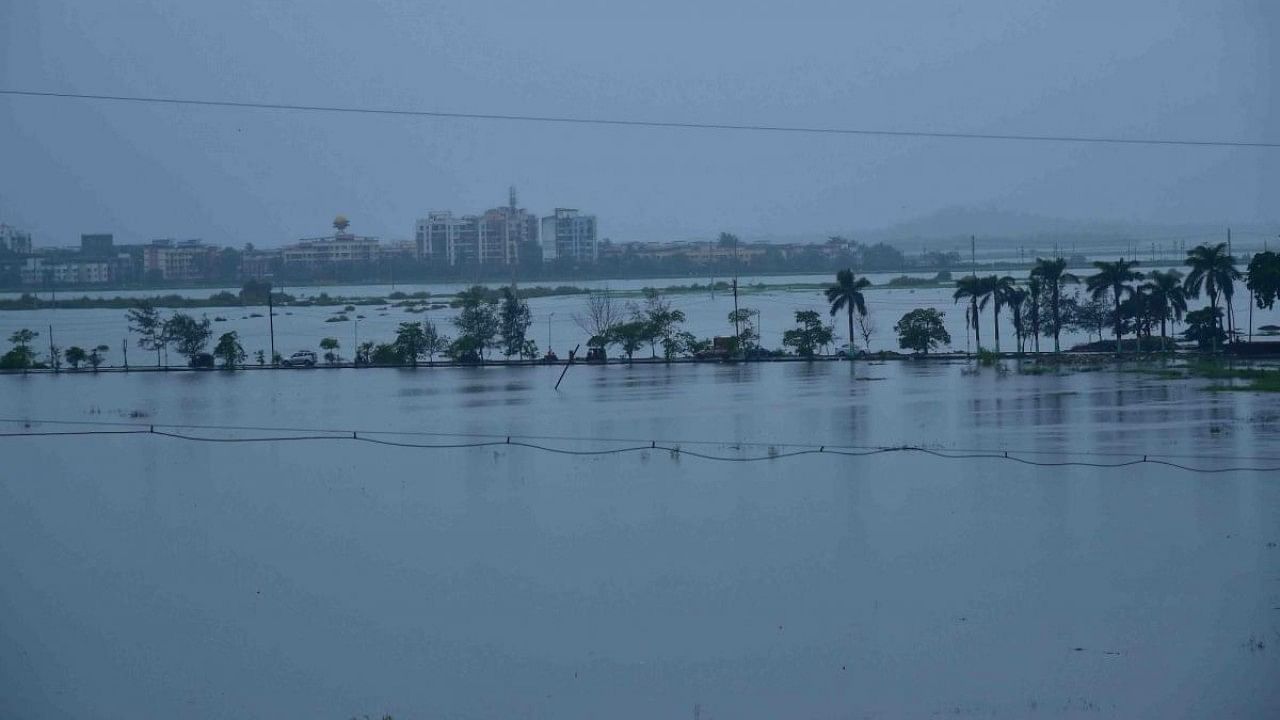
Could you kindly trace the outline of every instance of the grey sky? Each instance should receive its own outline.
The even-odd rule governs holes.
[[[0,1],[0,87],[21,89],[483,112],[986,132],[1279,140],[1274,46],[1280,10],[1267,0],[993,2],[690,2],[604,3],[581,0],[468,2],[188,1]],[[112,231],[124,242],[167,236],[270,245],[324,232],[334,213],[345,212],[358,232],[408,239],[414,219],[431,208],[476,211],[504,202],[508,184],[519,186],[522,204],[540,213],[564,205],[598,213],[602,234],[617,240],[688,239],[730,229],[747,237],[814,235],[890,225],[960,206],[1076,219],[1152,223],[1261,223],[1277,221],[1280,151],[1061,145],[609,128],[145,106],[0,96],[0,219],[35,231],[37,244],[72,244],[80,232]]]

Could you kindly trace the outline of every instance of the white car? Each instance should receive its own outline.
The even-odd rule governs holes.
[[[317,356],[315,352],[307,350],[303,350],[294,353],[289,357],[282,360],[282,365],[290,367],[300,366],[303,367],[311,367],[315,365],[317,361]]]

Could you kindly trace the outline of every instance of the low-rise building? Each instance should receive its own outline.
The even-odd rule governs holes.
[[[333,237],[304,238],[281,249],[281,260],[284,266],[303,266],[310,267],[338,263],[366,263],[375,262],[381,258],[381,249],[377,238],[357,236],[341,233]]]
[[[173,239],[156,239],[143,248],[143,271],[147,277],[162,280],[167,282],[198,281],[206,280],[217,265],[217,257],[220,251],[217,247],[205,245],[202,240],[194,239],[177,241]]]
[[[20,279],[23,285],[40,287],[45,286],[105,284],[111,281],[111,265],[110,261],[53,259],[40,256],[27,257],[20,271]]]
[[[270,279],[274,277],[281,261],[281,255],[280,251],[244,250],[240,257],[239,275],[241,279],[250,279],[259,280]]]

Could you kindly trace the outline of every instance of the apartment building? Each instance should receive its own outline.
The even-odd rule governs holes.
[[[579,263],[596,263],[599,258],[599,246],[597,238],[597,224],[595,215],[582,215],[577,209],[563,208],[556,208],[553,215],[543,218],[541,247],[544,261],[554,261],[558,260]]]

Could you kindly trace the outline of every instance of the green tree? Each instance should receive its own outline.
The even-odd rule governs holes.
[[[1109,292],[1112,296],[1114,316],[1113,321],[1117,353],[1123,352],[1121,344],[1123,317],[1121,310],[1121,302],[1123,297],[1133,294],[1134,289],[1129,283],[1143,278],[1143,273],[1132,269],[1138,265],[1138,261],[1127,261],[1122,259],[1112,262],[1094,261],[1093,265],[1098,272],[1086,279],[1086,288],[1092,299],[1101,299],[1106,297]]]
[[[138,335],[137,345],[141,350],[157,352],[157,367],[161,366],[161,352],[167,343],[164,331],[165,325],[161,318],[159,313],[150,301],[144,300],[139,302],[137,307],[128,309],[128,331]]]
[[[356,349],[354,361],[356,365],[367,365],[371,363],[376,344],[371,341],[367,341],[358,345]]]
[[[974,333],[976,350],[981,350],[979,318],[979,301],[984,297],[984,289],[982,281],[975,276],[963,277],[956,281],[956,289],[953,294],[953,302],[957,303],[963,300],[969,301],[969,307],[966,313],[966,328],[972,328]]]
[[[266,361],[265,354],[263,350],[260,349],[254,352],[254,356],[257,366],[264,366]]]
[[[1068,302],[1064,302],[1064,308],[1068,311],[1063,314],[1063,321],[1074,327],[1085,331],[1090,338],[1096,334],[1100,343],[1105,329],[1110,322],[1112,313],[1109,308],[1109,304],[1104,299],[1092,298],[1084,302],[1078,302],[1073,298]]]
[[[501,329],[496,307],[498,302],[491,296],[483,296],[473,292],[462,298],[461,311],[453,321],[460,335],[454,344],[463,352],[476,352],[482,359],[487,349],[495,345],[495,338]]]
[[[1234,257],[1228,254],[1226,242],[1212,245],[1203,244],[1195,247],[1188,251],[1185,263],[1190,269],[1184,281],[1184,286],[1189,297],[1197,299],[1202,291],[1209,296],[1211,308],[1217,309],[1219,297],[1226,300],[1228,328],[1232,323],[1231,302],[1234,289],[1234,281],[1242,277],[1236,268]],[[1216,339],[1217,335],[1213,334],[1212,339]],[[1215,345],[1211,348],[1216,351]]]
[[[1049,311],[1049,329],[1054,339],[1054,352],[1060,352],[1060,333],[1063,325],[1062,312],[1062,302],[1064,285],[1078,283],[1080,278],[1066,271],[1067,261],[1061,257],[1051,259],[1037,258],[1036,263],[1031,272],[1031,276],[1040,280],[1043,284]]]
[[[864,317],[867,313],[863,291],[872,284],[867,278],[856,278],[851,268],[838,271],[835,283],[825,290],[825,296],[830,306],[830,315],[833,317],[843,309],[847,312],[848,334],[850,346],[854,344],[854,311]]]
[[[193,317],[184,313],[175,313],[163,322],[163,336],[173,342],[178,353],[186,357],[189,363],[196,355],[203,353],[212,335],[209,318],[205,317],[198,321]]]
[[[102,344],[93,348],[90,352],[87,360],[96,372],[105,360],[105,355],[109,350],[109,346]]]
[[[327,337],[320,340],[319,347],[325,351],[323,358],[330,364],[334,364],[338,360],[338,356],[336,352],[340,346],[338,339],[333,337]]]
[[[658,290],[646,287],[643,291],[645,299],[645,307],[637,313],[637,318],[647,323],[646,339],[650,345],[651,357],[656,357],[656,345],[663,345],[665,359],[670,359],[674,356],[667,352],[667,348],[675,345],[669,341],[678,334],[678,326],[687,320],[682,310],[673,309],[670,302]]]
[[[501,344],[504,355],[508,358],[521,354],[526,342],[526,335],[531,322],[531,313],[527,302],[518,297],[511,287],[504,287],[502,291],[502,299],[499,319],[500,327]]]
[[[1185,317],[1187,327],[1184,334],[1187,339],[1196,343],[1201,350],[1209,349],[1214,351],[1225,339],[1225,334],[1222,329],[1222,312],[1221,308],[1210,306],[1194,311],[1188,312]]]
[[[399,362],[409,362],[412,366],[416,367],[418,359],[425,353],[425,338],[422,327],[418,322],[401,322],[396,331],[396,337],[392,344]]]
[[[928,355],[931,349],[943,345],[950,345],[951,339],[943,323],[943,313],[935,309],[915,309],[903,315],[894,328],[899,337],[899,347]]]
[[[64,357],[73,370],[78,370],[81,364],[87,360],[88,354],[84,349],[78,346],[71,346],[66,349],[64,353]]]
[[[39,336],[38,332],[23,328],[10,335],[9,341],[13,346],[0,360],[0,369],[26,369],[36,366],[37,355],[31,347],[32,342]]]
[[[613,329],[609,340],[610,344],[618,344],[630,362],[633,358],[634,352],[645,345],[648,331],[647,323],[643,321],[630,321],[616,325]]]
[[[39,335],[39,333],[26,328],[23,328],[11,334],[8,341],[16,347],[25,351],[30,351],[30,346]]]
[[[809,310],[796,311],[794,315],[798,328],[786,330],[783,335],[783,346],[794,348],[796,353],[802,357],[811,358],[816,354],[818,348],[831,344],[833,340],[833,333],[830,327],[823,324],[821,316],[817,311]]]
[[[758,347],[759,336],[755,325],[751,319],[757,316],[757,310],[749,308],[741,308],[728,314],[728,322],[738,327],[735,343],[734,352],[748,354]]]
[[[449,337],[440,333],[436,325],[430,320],[422,321],[424,341],[424,350],[428,357],[429,362],[433,362],[436,355],[446,353],[450,345],[451,341]]]
[[[220,335],[212,354],[223,362],[223,369],[234,370],[237,365],[242,365],[246,358],[246,354],[238,339],[238,335],[234,330]]]
[[[399,365],[402,361],[402,357],[399,349],[393,344],[380,343],[376,345],[368,351],[369,358],[369,362],[374,365]]]
[[[1246,286],[1251,292],[1254,302],[1259,309],[1271,309],[1280,297],[1280,255],[1273,251],[1266,251],[1254,255],[1248,266]]]
[[[1160,322],[1161,341],[1162,349],[1167,349],[1167,324],[1169,320],[1181,321],[1187,310],[1187,299],[1185,289],[1182,284],[1183,275],[1176,270],[1162,271],[1157,270],[1150,273],[1145,288],[1149,306]]]

